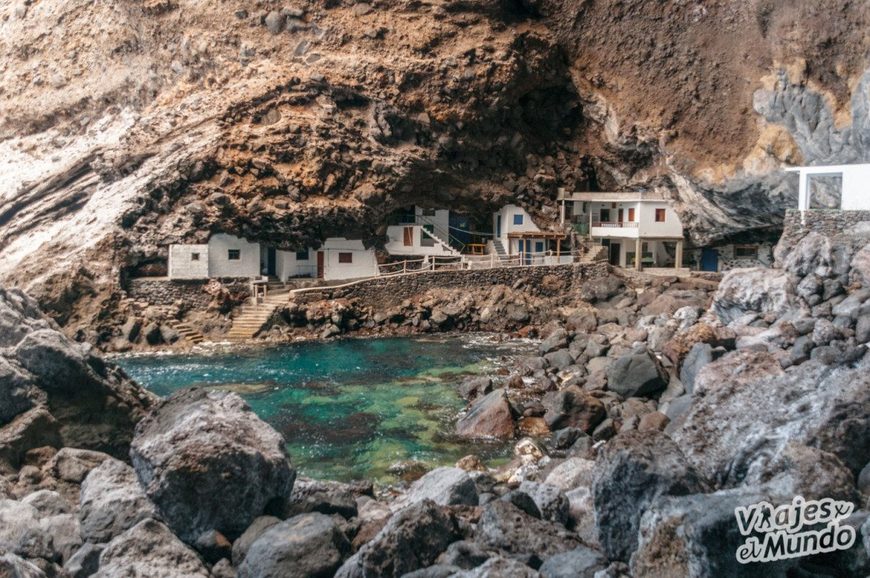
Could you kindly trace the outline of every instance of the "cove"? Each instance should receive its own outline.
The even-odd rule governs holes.
[[[419,463],[428,467],[451,464],[470,452],[495,463],[509,456],[512,444],[461,440],[452,435],[456,417],[465,406],[455,387],[468,375],[489,374],[532,349],[528,343],[517,341],[499,343],[487,337],[465,335],[431,338],[350,339],[242,349],[217,349],[201,353],[120,357],[116,360],[136,381],[162,397],[177,390],[195,386],[236,392],[243,396],[257,414],[284,435],[292,462],[302,476],[335,480],[370,479],[387,484],[398,480],[402,468],[395,465]]]

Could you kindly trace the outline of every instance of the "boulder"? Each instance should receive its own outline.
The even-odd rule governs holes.
[[[460,540],[449,545],[446,551],[439,556],[436,564],[450,566],[462,569],[471,569],[479,566],[487,560],[491,555],[474,542],[464,540]]]
[[[46,396],[40,396],[40,391],[33,385],[33,377],[23,368],[4,357],[0,357],[0,426],[7,424],[18,415],[30,409],[39,401],[43,401]]]
[[[481,376],[473,376],[465,379],[460,385],[458,389],[460,396],[464,399],[469,400],[473,400],[482,395],[486,395],[492,391],[492,381],[489,377]]]
[[[283,510],[292,490],[295,472],[290,466],[282,436],[257,417],[246,403],[236,394],[191,389],[177,393],[157,404],[151,414],[137,425],[131,450],[133,466],[148,497],[155,503],[161,516],[179,537],[192,544],[204,531],[217,530],[231,539],[239,536],[255,518],[271,510]]]
[[[568,336],[566,330],[561,328],[557,328],[539,344],[539,353],[543,356],[547,354],[558,350],[567,348],[568,344]]]
[[[232,560],[234,565],[240,566],[246,556],[251,545],[264,533],[270,528],[275,525],[281,523],[282,519],[272,516],[262,516],[255,519],[241,536],[233,543],[232,552]]]
[[[686,356],[680,371],[680,381],[687,392],[691,393],[694,387],[695,379],[699,371],[706,365],[714,360],[714,354],[713,349],[708,343],[696,343]]]
[[[87,578],[96,573],[99,567],[99,558],[105,546],[100,544],[94,544],[86,542],[67,560],[63,567],[64,572],[71,578]]]
[[[127,578],[153,578],[157,577],[188,578],[211,578],[209,572],[195,552],[182,543],[165,525],[149,518],[140,522],[108,543],[100,556],[99,570],[93,578],[116,578],[120,576]]]
[[[556,554],[572,550],[582,545],[574,533],[568,531],[562,525],[538,519],[528,514],[508,501],[496,500],[486,505],[478,523],[476,541],[486,548],[501,550],[522,561],[531,563]]]
[[[706,366],[699,375],[693,405],[680,426],[671,430],[671,434],[694,466],[706,476],[725,486],[738,484],[748,477],[760,478],[771,458],[782,454],[789,443],[811,446],[835,455],[856,475],[870,459],[870,446],[854,441],[870,439],[870,373],[867,359],[855,367],[831,367],[812,360],[784,371],[766,355],[732,353]]]
[[[135,471],[128,465],[113,458],[108,458],[90,472],[81,485],[79,515],[82,537],[87,541],[95,543],[106,543],[143,520],[157,516],[153,505],[146,496],[138,482]]]
[[[508,439],[513,437],[515,432],[514,420],[504,389],[497,389],[473,403],[468,411],[456,424],[456,429],[458,436],[466,438],[493,438]]]
[[[578,487],[591,487],[594,478],[595,462],[592,460],[576,457],[572,457],[567,459],[563,462],[552,469],[545,479],[545,483],[559,488],[564,491],[568,491]]]
[[[623,397],[651,396],[665,389],[668,383],[668,377],[667,373],[652,353],[647,350],[640,351],[636,350],[621,357],[609,367],[607,373],[608,389],[617,393]]]
[[[30,562],[12,553],[0,551],[0,575],[4,578],[46,578],[46,574],[38,567]]]
[[[390,577],[398,577],[418,569],[430,566],[449,545],[460,537],[457,522],[431,500],[426,500],[411,505],[395,514],[376,536],[343,564],[336,574],[336,578],[361,578],[369,576]]]
[[[61,448],[51,459],[47,467],[52,476],[58,479],[75,484],[81,484],[89,473],[106,460],[112,458],[107,454],[90,450],[84,450],[73,448]]]
[[[539,572],[543,578],[594,578],[597,572],[603,570],[608,566],[608,561],[598,552],[583,545],[575,549],[548,557],[539,568]]]
[[[525,493],[533,500],[540,514],[541,519],[566,525],[569,520],[569,503],[561,488],[554,485],[525,480],[519,486],[518,491]]]
[[[560,371],[574,364],[574,360],[568,349],[561,349],[553,352],[549,353],[544,356],[549,366],[556,371]]]
[[[47,560],[57,560],[57,556],[53,544],[52,537],[40,523],[40,516],[36,509],[29,505],[11,500],[0,500],[0,552],[8,552],[28,558],[43,558]]]
[[[39,517],[44,517],[53,516],[70,513],[71,509],[70,503],[58,493],[50,490],[39,490],[28,495],[21,500],[22,503],[32,506],[36,510]]]
[[[466,571],[459,575],[463,578],[537,578],[541,576],[534,570],[528,566],[518,561],[500,556],[494,556],[476,568]]]
[[[631,575],[667,578],[674,576],[693,578],[727,576],[785,576],[788,568],[796,565],[796,560],[744,565],[737,562],[736,553],[746,538],[740,533],[735,516],[735,507],[746,507],[764,500],[774,503],[786,503],[789,499],[776,499],[745,487],[703,495],[669,496],[660,498],[650,505],[640,519],[637,549],[631,559]]]
[[[270,527],[250,546],[238,572],[239,578],[304,578],[333,575],[350,552],[352,546],[333,518],[316,512],[296,516]]]
[[[544,418],[551,430],[560,429],[570,427],[579,429],[589,434],[607,415],[603,404],[598,398],[594,397],[577,386],[570,386],[559,391],[547,393],[542,401],[546,411]]]
[[[372,489],[370,484],[348,484],[332,481],[326,481],[297,478],[294,484],[288,512],[291,515],[313,512],[318,512],[329,515],[338,514],[348,519],[357,516],[357,507],[356,500],[359,495],[371,493]]]
[[[713,299],[712,310],[723,323],[727,324],[740,318],[748,313],[769,314],[780,316],[793,306],[794,288],[788,274],[781,270],[759,267],[736,269],[725,274]]]
[[[477,488],[473,480],[466,471],[457,467],[439,467],[429,472],[412,484],[405,494],[391,506],[394,511],[399,510],[411,504],[426,500],[430,500],[439,506],[460,505],[476,506],[478,502]]]
[[[676,444],[666,435],[656,432],[632,432],[620,434],[604,446],[597,462],[592,492],[599,541],[609,559],[627,562],[637,546],[637,534],[640,517],[645,509],[660,496],[695,494],[703,491],[709,486],[706,482],[689,463]]]

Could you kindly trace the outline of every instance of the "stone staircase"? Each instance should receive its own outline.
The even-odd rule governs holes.
[[[497,257],[500,262],[505,262],[509,260],[509,257],[505,248],[502,243],[500,239],[494,239],[488,242],[492,244],[491,248],[495,253]]]
[[[608,259],[608,247],[601,245],[593,245],[588,247],[589,251],[581,257],[580,262],[587,263]]]
[[[253,338],[262,329],[264,324],[269,320],[277,308],[289,301],[290,291],[285,290],[268,294],[260,303],[243,306],[233,320],[233,324],[226,336],[226,340],[236,342],[245,341]]]
[[[171,319],[166,323],[183,338],[195,345],[200,343],[206,340],[204,335],[190,324]]]

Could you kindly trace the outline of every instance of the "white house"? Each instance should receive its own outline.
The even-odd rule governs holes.
[[[385,248],[390,255],[403,256],[459,256],[460,252],[450,246],[450,219],[449,210],[435,209],[428,209],[414,206],[411,210],[403,211],[397,215],[395,224],[388,225],[387,234],[388,239]]]
[[[799,174],[799,187],[798,208],[802,211],[817,209],[870,210],[870,164],[854,164],[852,165],[840,165],[797,167],[785,170]]]
[[[376,255],[373,249],[366,249],[361,241],[342,238],[328,238],[319,249],[305,249],[298,251],[281,250],[226,234],[216,234],[211,236],[207,245],[189,245],[175,244],[169,246],[168,275],[174,279],[194,279],[227,277],[244,278],[257,278],[263,276],[276,276],[282,281],[295,277],[315,277],[327,280],[338,280],[377,276],[379,272]]]
[[[534,264],[549,263],[553,259],[547,260],[545,256],[553,256],[558,263],[559,256],[562,252],[561,242],[566,236],[561,232],[543,231],[534,223],[530,215],[522,208],[515,205],[506,205],[493,215],[493,248],[496,253],[508,256],[520,256],[521,261],[527,264]]]
[[[571,222],[579,233],[586,235],[608,247],[610,263],[615,266],[640,268],[644,266],[653,267],[682,266],[683,241],[683,226],[670,200],[655,192],[631,192],[625,193],[603,192],[582,192],[568,193],[561,191],[559,197],[562,223]]]

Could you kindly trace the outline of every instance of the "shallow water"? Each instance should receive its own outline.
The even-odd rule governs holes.
[[[243,396],[259,416],[284,434],[292,461],[302,475],[318,478],[344,480],[367,478],[389,483],[397,480],[397,474],[390,466],[405,462],[419,462],[429,467],[453,463],[461,457],[473,452],[495,464],[509,454],[509,444],[490,442],[466,442],[452,437],[454,421],[465,404],[455,391],[456,385],[469,374],[487,373],[528,351],[530,346],[521,342],[499,343],[483,338],[465,336],[433,339],[414,338],[356,339],[239,350],[216,350],[198,354],[123,357],[117,360],[133,378],[159,395],[167,395],[178,389],[195,386],[234,391]]]

